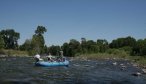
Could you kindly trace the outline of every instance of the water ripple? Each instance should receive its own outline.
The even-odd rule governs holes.
[[[137,77],[130,75],[133,73],[137,72],[141,72],[141,69],[135,67],[127,61],[119,60],[114,61],[112,60],[92,60],[88,61],[84,60],[74,60],[70,61],[70,63],[69,67],[38,67],[34,66],[33,58],[26,58],[16,57],[14,58],[0,58],[0,84],[146,84],[146,75],[143,74],[143,75]],[[113,65],[114,62],[116,62],[116,65]]]

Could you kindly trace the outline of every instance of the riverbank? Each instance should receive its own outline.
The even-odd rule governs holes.
[[[127,60],[131,62],[134,66],[139,67],[146,69],[146,57],[136,56],[122,55],[117,55],[105,53],[99,53],[97,54],[83,54],[79,56],[76,56],[75,59],[90,60],[99,60],[103,59],[108,60]]]
[[[29,56],[27,51],[23,51],[8,49],[10,50],[1,49],[0,52],[0,57],[28,57]]]

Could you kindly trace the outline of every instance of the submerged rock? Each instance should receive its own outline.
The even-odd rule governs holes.
[[[140,76],[142,74],[140,72],[136,72],[136,73],[131,74],[134,76]]]
[[[115,62],[111,64],[116,65],[117,65],[117,62]]]
[[[143,73],[146,74],[146,69],[142,69]]]

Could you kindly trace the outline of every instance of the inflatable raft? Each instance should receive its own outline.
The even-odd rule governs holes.
[[[69,65],[69,61],[67,60],[63,61],[55,61],[51,62],[47,61],[48,62],[44,61],[40,61],[35,63],[36,66],[42,66],[46,67],[55,66],[68,66]]]

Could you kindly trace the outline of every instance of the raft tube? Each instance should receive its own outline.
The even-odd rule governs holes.
[[[51,62],[47,61],[48,62],[44,61],[40,61],[35,63],[36,66],[42,66],[46,67],[57,66],[68,66],[69,65],[69,61],[67,60],[63,61],[64,62],[60,61],[62,62],[55,61]]]

